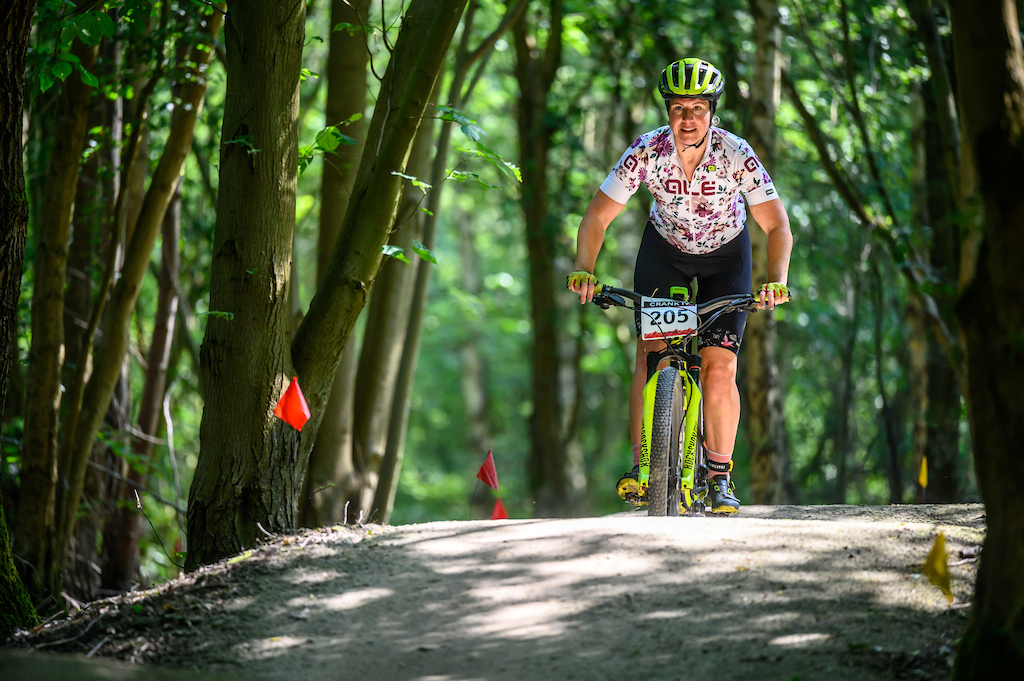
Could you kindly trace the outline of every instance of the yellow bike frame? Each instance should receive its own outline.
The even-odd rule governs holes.
[[[684,390],[683,448],[681,452],[681,500],[684,510],[688,510],[692,505],[695,480],[696,453],[698,444],[698,431],[702,394],[699,386],[686,366],[679,369]],[[650,378],[643,391],[643,425],[642,429],[639,480],[641,490],[646,490],[650,472],[650,434],[653,428],[654,403],[659,370]]]

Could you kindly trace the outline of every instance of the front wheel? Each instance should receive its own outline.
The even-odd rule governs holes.
[[[648,516],[678,516],[680,511],[679,458],[681,447],[684,395],[681,376],[675,367],[667,367],[658,371],[653,410],[650,458],[650,471],[647,490]]]

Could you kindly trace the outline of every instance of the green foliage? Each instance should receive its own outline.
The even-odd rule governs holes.
[[[468,158],[479,158],[491,164],[507,176],[514,177],[517,181],[522,182],[522,178],[519,168],[515,165],[507,161],[498,153],[480,143],[481,137],[486,136],[487,132],[473,119],[461,111],[452,107],[444,106],[436,106],[440,120],[453,122],[458,124],[463,134],[475,143],[473,148],[457,147],[458,151],[468,154]],[[475,180],[483,186],[494,189],[494,186],[481,181],[478,175],[454,170],[449,173],[448,178],[461,182],[471,178]]]
[[[402,247],[386,244],[382,246],[382,253],[387,257],[393,258],[407,264],[411,262]],[[436,256],[420,242],[414,240],[412,250],[421,258],[435,265],[437,264]]]
[[[205,312],[197,313],[197,316],[209,316],[226,321],[233,321],[234,317],[234,313],[225,311],[207,311]]]
[[[11,556],[9,534],[4,506],[0,503],[0,558],[0,629],[0,641],[4,641],[17,629],[29,629],[40,622],[28,596]],[[0,502],[4,500],[0,491]]]
[[[476,124],[476,121],[457,109],[446,106],[439,106],[435,108],[441,116],[437,117],[441,120],[454,122],[460,125],[460,128],[464,134],[475,142],[480,140],[481,136],[485,136],[486,132]]]
[[[420,189],[424,195],[428,193],[431,188],[431,185],[407,174],[396,171],[392,171],[392,175],[400,177],[409,180],[412,185]]]
[[[904,3],[849,0],[845,27],[839,1],[816,3],[782,1],[782,42],[789,75],[872,214],[883,218],[897,246],[891,251],[857,222],[820,166],[817,151],[795,109],[784,97],[777,113],[777,158],[770,170],[789,211],[796,240],[790,282],[799,298],[778,311],[778,349],[793,477],[803,503],[888,502],[881,391],[895,413],[907,501],[913,497],[910,451],[912,414],[906,312],[910,290],[902,273],[932,234],[914,215],[914,108],[930,74]],[[459,126],[459,143],[446,160],[448,187],[437,213],[438,234],[430,249],[415,241],[411,251],[434,265],[393,523],[468,517],[476,471],[488,449],[494,450],[506,506],[513,518],[533,515],[526,476],[530,448],[532,308],[519,185],[516,62],[511,33],[500,38],[465,109],[438,105],[433,119]],[[547,182],[556,271],[571,271],[579,219],[612,165],[638,135],[664,123],[664,109],[653,88],[665,63],[697,53],[724,67],[733,52],[738,101],[727,97],[717,111],[725,127],[749,139],[745,124],[753,65],[753,23],[745,3],[569,1],[566,5],[562,56],[543,122],[552,137]],[[136,0],[76,11],[68,2],[40,2],[27,74],[34,96],[26,157],[32,220],[37,220],[41,186],[47,176],[56,101],[62,82],[76,71],[104,97],[129,99],[196,30],[187,20],[160,20],[162,5]],[[226,81],[222,63],[215,59],[208,72],[209,91],[182,176],[181,309],[170,369],[167,408],[150,467],[152,492],[183,507],[195,466],[203,401],[199,349],[209,316],[230,322],[232,313],[207,309],[221,142],[259,154],[250,136],[221,140]],[[558,315],[568,341],[562,353],[565,393],[587,489],[580,513],[605,513],[624,509],[610,487],[630,463],[626,405],[633,360],[632,318],[627,311],[582,307],[566,293]],[[344,133],[348,121],[324,120],[325,79],[303,78],[300,84],[299,170],[292,287],[301,313],[315,292],[321,159],[331,164],[354,138]],[[596,272],[602,281],[628,287],[651,198],[641,189],[608,231]],[[143,578],[156,581],[176,574],[183,520],[176,508],[142,495],[146,515],[154,526],[143,541]],[[375,4],[365,25],[331,24],[327,4],[310,5],[307,36],[329,35],[332,30],[366,36],[375,73],[383,73],[399,9],[391,3]],[[126,45],[123,71],[85,73],[70,48],[74,43],[114,37]],[[154,91],[149,112],[149,148],[139,161],[151,171],[162,150],[173,97],[167,78]],[[156,298],[156,276],[144,280],[131,345],[140,358],[149,346]],[[469,350],[481,357],[486,403],[483,425],[469,415],[463,389]],[[29,239],[19,323],[19,353],[24,361],[30,335],[33,239]],[[496,26],[505,6],[483,1],[471,37],[478,41]],[[323,74],[328,45],[312,38],[305,46],[303,75]],[[122,143],[98,125],[90,131],[86,163]],[[17,466],[20,422],[10,419],[4,426],[6,462]],[[735,458],[741,498],[750,475],[742,431]],[[957,283],[947,273],[927,271],[929,292],[953,292]],[[856,96],[881,180],[871,177],[867,144],[852,111]],[[132,360],[129,391],[136,411],[145,367]],[[170,17],[214,11],[205,3],[168,4]],[[437,188],[396,168],[424,197]],[[410,263],[412,254],[387,245],[384,255]],[[369,79],[371,108],[380,82]],[[873,300],[876,285],[884,291],[880,308]],[[877,284],[868,264],[879,263]],[[960,447],[967,461],[966,431]],[[137,466],[126,447],[120,454]]]
[[[132,0],[128,2],[105,2],[82,9],[65,0],[48,0],[38,3],[36,10],[36,22],[43,40],[35,41],[30,51],[29,72],[38,84],[37,92],[45,92],[58,82],[64,82],[74,71],[78,71],[84,83],[90,87],[97,88],[101,86],[97,76],[83,67],[79,58],[72,53],[72,46],[75,41],[91,46],[99,45],[101,41],[114,38],[119,35],[128,39],[139,39],[147,29],[143,19],[155,12],[151,0]]]
[[[411,262],[408,257],[404,254],[404,250],[400,247],[388,244],[384,244],[382,247],[382,253],[387,257],[393,258],[407,264]]]
[[[234,144],[241,147],[250,155],[254,155],[260,152],[260,149],[256,148],[253,140],[251,136],[247,134],[243,134],[225,142],[225,144]]]
[[[316,155],[336,154],[339,146],[356,144],[355,139],[340,132],[337,126],[328,126],[317,133],[315,141],[312,145],[299,146],[299,172],[301,173],[305,171]]]

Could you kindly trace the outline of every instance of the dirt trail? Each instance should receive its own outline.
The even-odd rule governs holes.
[[[41,678],[39,664],[56,660],[42,651],[89,653],[238,679],[481,681],[647,678],[661,680],[704,678],[779,680],[939,679],[948,677],[955,642],[964,628],[978,563],[959,559],[976,551],[984,536],[984,511],[981,505],[745,507],[736,518],[648,518],[637,512],[585,519],[445,522],[393,527],[332,528],[274,539],[248,554],[195,572],[152,590],[94,603],[89,610],[15,642],[37,653],[9,652],[0,657],[3,679]],[[918,572],[939,530],[946,534],[956,602],[953,606]],[[204,680],[203,675],[106,664],[97,678]]]

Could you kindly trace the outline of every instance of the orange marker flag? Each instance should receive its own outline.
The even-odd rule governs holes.
[[[489,450],[484,462],[481,466],[476,477],[496,491],[498,488],[498,481],[494,462],[491,450]]]
[[[500,498],[496,500],[494,508],[490,517],[491,520],[508,519],[509,517]]]
[[[289,386],[278,402],[274,410],[274,414],[300,431],[311,416],[310,411],[298,383],[297,377],[293,377]]]

